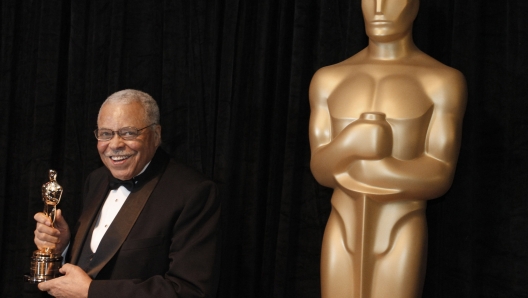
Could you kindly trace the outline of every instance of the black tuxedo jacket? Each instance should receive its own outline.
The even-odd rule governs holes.
[[[197,172],[170,159],[162,150],[158,149],[153,159],[134,188],[99,244],[98,250],[90,259],[87,272],[93,279],[89,289],[89,297],[215,297],[219,277],[219,230],[220,204],[217,198],[215,185]],[[85,240],[89,239],[93,224],[108,194],[110,173],[107,168],[102,167],[89,175],[85,185],[83,204],[83,212],[75,228],[75,237],[69,252],[72,264],[79,264]]]

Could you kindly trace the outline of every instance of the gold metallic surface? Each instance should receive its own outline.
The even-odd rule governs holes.
[[[62,264],[63,257],[59,254],[55,253],[52,248],[46,247],[45,249],[34,251],[31,259],[30,274],[24,277],[26,282],[33,283],[39,283],[60,276],[59,270]],[[44,202],[44,213],[51,218],[51,227],[55,221],[56,207],[59,203],[62,197],[63,189],[56,181],[57,174],[55,170],[49,169],[49,182],[42,185],[42,199]]]
[[[56,219],[55,218],[56,206],[59,204],[63,191],[62,187],[58,184],[56,180],[57,174],[55,170],[49,169],[49,182],[42,185],[42,199],[44,203],[44,213],[51,218],[52,227]]]
[[[334,189],[331,202],[332,210],[326,227],[321,256],[321,285],[323,298],[351,297],[356,298],[404,298],[421,297],[425,268],[427,244],[427,231],[425,215],[426,201],[443,195],[451,186],[460,147],[462,122],[466,104],[466,82],[460,72],[437,61],[417,48],[412,39],[412,25],[418,11],[419,0],[362,0],[362,7],[369,44],[365,49],[344,61],[318,70],[312,80],[310,88],[310,123],[311,169],[316,180],[323,185]]]

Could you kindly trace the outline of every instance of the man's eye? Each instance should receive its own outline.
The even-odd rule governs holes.
[[[106,131],[100,131],[99,133],[99,137],[104,138],[110,137],[112,136],[112,132]]]
[[[130,131],[126,130],[127,131],[122,131],[121,134],[122,136],[127,137],[135,136],[138,134],[134,131]]]

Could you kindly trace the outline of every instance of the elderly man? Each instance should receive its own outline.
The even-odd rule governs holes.
[[[57,297],[214,297],[219,279],[219,236],[218,225],[220,213],[220,205],[215,192],[215,185],[195,171],[172,160],[159,146],[161,142],[158,105],[148,94],[134,90],[124,90],[111,95],[100,108],[95,135],[98,141],[97,148],[104,166],[91,173],[86,181],[83,200],[83,211],[74,230],[74,237],[70,244],[69,228],[61,212],[57,211],[55,227],[51,227],[50,219],[42,213],[36,213],[35,243],[39,248],[50,247],[59,252],[67,251],[69,262],[60,269],[63,276],[38,284],[39,289]]]

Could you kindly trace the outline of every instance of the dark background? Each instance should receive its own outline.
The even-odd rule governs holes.
[[[183,1],[125,0],[2,0],[0,10],[0,297],[20,297],[23,274],[28,272],[30,256],[33,250],[34,213],[42,210],[40,190],[50,168],[58,170],[58,180],[65,190],[60,207],[71,224],[79,214],[82,183],[89,172],[101,165],[93,135],[99,106],[110,93],[129,87],[149,92],[161,105],[164,148],[177,158],[203,172],[218,183],[223,201],[223,262],[219,297],[320,297],[319,274],[320,243],[329,212],[331,191],[316,184],[309,169],[308,120],[309,116],[308,87],[312,75],[320,67],[342,61],[367,46],[359,0],[189,0]],[[528,161],[527,152],[528,42],[528,0],[481,1],[423,0],[414,31],[415,43],[426,53],[466,74],[469,92],[461,152],[453,186],[446,195],[428,204],[429,255],[424,297],[528,297]]]

